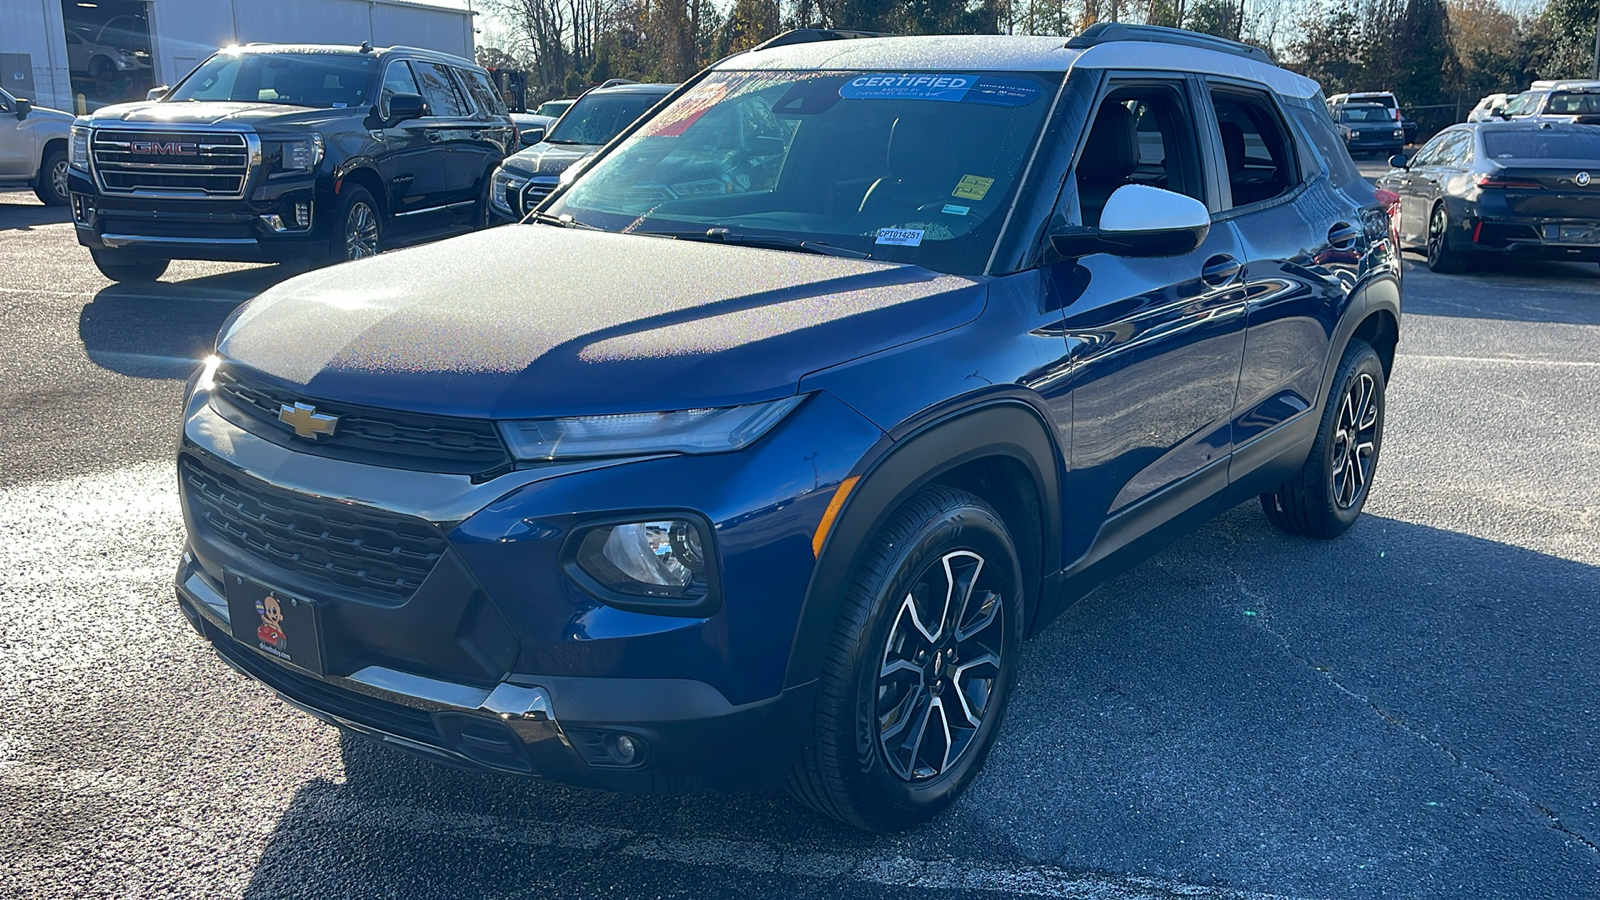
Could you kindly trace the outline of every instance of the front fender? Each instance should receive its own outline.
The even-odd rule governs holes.
[[[849,495],[823,545],[807,591],[790,655],[785,687],[802,685],[819,678],[822,660],[834,635],[845,593],[858,569],[860,553],[896,510],[918,490],[969,463],[992,458],[1012,461],[1026,471],[1032,483],[1023,487],[1024,496],[1031,496],[1038,517],[1037,532],[1023,539],[1014,534],[1029,584],[1028,607],[1036,612],[1043,585],[1055,584],[1048,576],[1060,570],[1061,535],[1060,452],[1040,412],[1021,400],[1004,398],[954,412],[898,438],[885,436],[851,471],[861,479]]]

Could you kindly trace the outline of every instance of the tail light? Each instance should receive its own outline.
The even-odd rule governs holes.
[[[1543,190],[1544,186],[1538,182],[1522,179],[1511,178],[1497,175],[1488,174],[1480,176],[1475,183],[1481,189]]]
[[[1401,197],[1394,192],[1381,188],[1375,190],[1374,197],[1388,216],[1391,243],[1398,254],[1400,231]]]

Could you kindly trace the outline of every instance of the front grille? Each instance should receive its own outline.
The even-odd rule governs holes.
[[[519,212],[524,215],[532,210],[555,190],[559,183],[559,179],[552,177],[532,178],[523,189],[521,206]]]
[[[214,376],[219,411],[239,426],[302,452],[389,467],[456,474],[485,475],[504,469],[512,461],[494,425],[491,421],[410,413],[311,399],[301,392],[233,366],[221,366]],[[339,417],[333,435],[303,439],[277,417],[281,408],[299,402],[313,404],[319,412]]]
[[[405,602],[430,574],[448,546],[443,534],[430,523],[412,517],[287,491],[185,454],[179,461],[179,472],[193,524],[211,540],[226,544],[272,568],[314,585],[329,585],[386,602]]]
[[[254,135],[226,131],[208,132],[102,128],[94,130],[90,146],[95,170],[101,189],[108,194],[195,197],[218,199],[239,199],[243,197],[252,162],[258,155]]]

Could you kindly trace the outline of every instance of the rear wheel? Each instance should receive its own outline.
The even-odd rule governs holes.
[[[68,163],[65,150],[56,149],[46,154],[42,162],[35,191],[39,200],[49,206],[57,206],[66,205],[70,198],[68,184]]]
[[[920,492],[899,509],[865,549],[861,570],[847,590],[833,641],[825,657],[811,735],[788,779],[789,790],[803,804],[854,826],[875,831],[901,830],[928,820],[951,803],[979,771],[996,736],[1016,670],[1022,615],[1022,576],[1014,545],[1000,516],[980,498],[964,491],[935,485]]]
[[[124,251],[100,250],[91,250],[91,256],[96,266],[105,277],[120,282],[150,282],[159,279],[170,265],[170,260],[145,258],[131,255]]]
[[[1331,538],[1344,533],[1357,519],[1368,496],[1381,449],[1385,409],[1385,379],[1383,365],[1375,351],[1366,342],[1354,339],[1346,349],[1322,416],[1318,436],[1299,476],[1260,498],[1264,513],[1273,525],[1285,531],[1310,537]]]
[[[1445,206],[1441,203],[1434,207],[1429,220],[1426,249],[1428,266],[1432,271],[1444,274],[1451,274],[1463,272],[1468,268],[1469,260],[1465,254],[1453,248],[1450,238],[1450,220]]]

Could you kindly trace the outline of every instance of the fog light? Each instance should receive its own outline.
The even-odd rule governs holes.
[[[298,227],[303,228],[309,227],[311,223],[311,204],[308,202],[296,202],[294,206],[296,223]]]
[[[618,763],[624,765],[630,765],[638,755],[638,748],[634,739],[627,735],[617,735],[613,742],[613,751]]]
[[[610,589],[626,593],[675,597],[684,596],[704,574],[705,560],[700,529],[693,523],[680,518],[615,525],[595,530],[585,537],[578,554],[578,563],[588,574]]]

